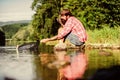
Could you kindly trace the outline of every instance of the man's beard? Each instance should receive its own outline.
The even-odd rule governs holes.
[[[60,19],[62,20],[60,21],[64,24],[65,24],[67,20]]]

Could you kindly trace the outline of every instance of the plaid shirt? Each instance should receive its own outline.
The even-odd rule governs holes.
[[[78,37],[81,42],[85,42],[87,39],[87,35],[83,25],[82,24],[78,19],[74,17],[70,17],[66,22],[63,28],[63,30],[59,33],[57,37],[58,37],[58,39],[64,38],[67,34],[71,32],[72,33],[76,35],[77,37],[78,35]]]

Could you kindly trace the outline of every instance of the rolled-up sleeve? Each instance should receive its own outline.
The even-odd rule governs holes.
[[[70,17],[65,24],[62,31],[59,33],[58,32],[58,37],[57,35],[58,39],[62,39],[63,38],[70,32],[71,32],[72,29],[74,24],[72,23],[72,19]]]

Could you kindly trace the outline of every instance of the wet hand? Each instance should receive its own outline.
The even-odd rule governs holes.
[[[45,43],[49,41],[49,38],[45,39],[43,39],[39,42],[44,43]]]

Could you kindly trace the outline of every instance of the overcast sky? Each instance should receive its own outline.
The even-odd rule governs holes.
[[[31,18],[34,13],[35,12],[31,10],[31,5],[33,0],[0,0],[0,21],[11,21],[26,20],[31,20]]]

